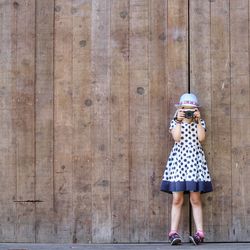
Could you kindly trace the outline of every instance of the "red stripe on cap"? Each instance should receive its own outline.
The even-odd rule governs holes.
[[[179,103],[180,105],[185,104],[190,104],[197,105],[197,103],[192,101],[185,101],[181,103]]]

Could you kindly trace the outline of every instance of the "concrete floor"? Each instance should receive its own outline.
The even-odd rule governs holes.
[[[180,250],[193,249],[197,247],[200,250],[241,250],[246,249],[250,250],[250,243],[205,243],[201,245],[197,246],[192,245],[189,243],[184,243],[180,246],[171,246],[167,243],[153,244],[88,244],[90,245],[84,244],[24,244],[4,243],[0,243],[0,250],[75,250],[132,250],[163,250],[176,249]]]

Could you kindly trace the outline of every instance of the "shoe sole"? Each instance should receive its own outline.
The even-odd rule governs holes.
[[[190,241],[195,245],[197,245],[197,244],[192,236],[189,236]]]
[[[177,238],[175,239],[171,242],[171,245],[181,245],[182,242],[180,241],[182,240]]]

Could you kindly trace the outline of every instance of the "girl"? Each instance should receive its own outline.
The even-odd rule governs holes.
[[[203,150],[201,146],[201,142],[204,141],[206,129],[205,121],[201,119],[197,98],[194,94],[186,93],[181,96],[179,103],[175,105],[178,108],[175,114],[174,118],[171,122],[169,130],[172,134],[175,143],[169,156],[161,186],[161,191],[167,192],[173,194],[171,217],[171,229],[169,233],[169,239],[172,245],[177,245],[181,244],[181,239],[178,233],[178,227],[180,219],[182,206],[184,198],[184,193],[190,193],[190,200],[192,207],[194,219],[197,231],[194,236],[189,236],[191,242],[192,242],[196,245],[204,241],[204,237],[202,212],[201,193],[212,192],[212,187],[211,180]]]

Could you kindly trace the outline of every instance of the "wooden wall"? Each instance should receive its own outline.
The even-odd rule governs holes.
[[[250,156],[249,152],[250,140],[250,130],[248,124],[250,120],[250,101],[249,68],[250,64],[249,35],[249,17],[250,5],[248,0],[242,0],[232,1],[225,0],[205,1],[199,0],[190,2],[190,19],[191,67],[191,90],[199,96],[203,106],[203,114],[206,119],[208,128],[208,136],[206,141],[205,148],[213,178],[215,191],[204,199],[205,211],[205,226],[210,241],[250,241],[250,201],[248,193],[250,186]]]
[[[203,196],[205,229],[208,241],[248,241],[250,234],[250,200],[248,196],[250,172],[249,168],[250,130],[248,124],[250,119],[249,78],[249,17],[250,6],[248,0],[67,0],[0,0],[0,171],[0,242],[65,242],[90,243],[113,242],[150,242],[165,241],[170,222],[171,196],[158,191],[167,158],[173,142],[168,132],[169,122],[175,111],[174,105],[181,94],[187,91],[189,74],[191,79],[191,91],[197,94],[203,107],[202,112],[208,127],[207,140],[204,145],[214,183],[214,192]],[[180,230],[186,241],[190,226],[188,196],[186,196]],[[188,71],[188,42],[190,42],[190,75]]]

